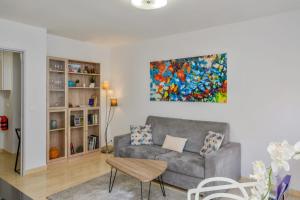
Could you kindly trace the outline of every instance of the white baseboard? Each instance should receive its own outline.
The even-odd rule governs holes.
[[[24,171],[24,176],[39,172],[47,170],[47,165],[46,165],[44,166],[43,166],[31,169],[27,170]]]

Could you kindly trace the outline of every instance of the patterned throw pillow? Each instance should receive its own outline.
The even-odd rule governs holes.
[[[204,144],[204,145],[200,151],[200,155],[204,157],[206,155],[207,155],[212,152],[218,151],[221,146],[222,143],[224,138],[224,134],[218,133],[212,132],[214,131],[209,131],[208,134],[205,139]]]
[[[131,145],[149,145],[153,144],[152,135],[151,125],[137,126],[130,125],[131,135]]]

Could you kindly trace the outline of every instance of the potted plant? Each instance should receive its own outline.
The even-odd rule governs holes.
[[[80,84],[80,80],[77,79],[75,82],[76,86],[77,87],[81,86],[78,84]]]
[[[96,87],[95,86],[96,78],[92,76],[90,79],[90,83],[89,87],[92,88]]]
[[[271,166],[267,167],[262,161],[255,161],[253,164],[253,174],[249,177],[257,180],[257,186],[251,189],[252,196],[251,194],[250,200],[261,200],[278,199],[276,198],[270,198],[273,190],[274,192],[275,187],[279,185],[278,183],[281,182],[286,181],[284,177],[283,180],[280,176],[282,171],[286,171],[286,172],[290,170],[289,161],[293,159],[300,160],[300,142],[298,142],[294,145],[290,145],[287,141],[284,141],[280,143],[270,143],[267,149],[269,154],[271,158]],[[291,177],[285,176],[289,178]]]

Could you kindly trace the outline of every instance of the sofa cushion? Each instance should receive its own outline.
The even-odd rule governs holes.
[[[213,152],[218,151],[221,146],[222,142],[223,142],[224,136],[223,134],[217,133],[210,131],[208,132],[210,133],[206,136],[205,140],[204,145],[200,151],[200,155],[204,157],[209,154]]]
[[[127,157],[145,159],[155,159],[157,155],[167,153],[171,150],[163,149],[159,146],[155,145],[141,145],[139,146],[129,146],[120,148],[119,152],[119,156],[122,157]]]
[[[162,148],[172,150],[177,152],[182,153],[187,140],[186,138],[175,137],[168,135],[167,134],[164,142]]]
[[[180,153],[173,151],[163,154],[157,155],[156,159],[161,160],[167,161],[168,165],[168,170],[178,173],[186,175],[200,178],[204,178],[204,158],[199,155],[199,153],[195,153],[187,152]]]
[[[229,142],[229,126],[227,123],[215,122],[202,121],[190,120],[171,118],[160,117],[154,116],[149,116],[147,119],[146,124],[150,124],[152,128],[153,143],[157,145],[162,145],[167,134],[171,135],[171,136],[187,138],[188,140],[185,146],[184,151],[188,151],[196,153],[199,153],[204,143],[204,140],[209,131],[211,131],[224,134],[223,146]]]
[[[131,135],[131,145],[149,145],[153,144],[152,137],[151,125],[137,126],[130,125]]]

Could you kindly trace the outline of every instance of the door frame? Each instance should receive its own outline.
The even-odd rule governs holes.
[[[24,158],[23,154],[24,150],[24,140],[25,136],[24,125],[24,92],[25,78],[24,73],[25,75],[25,61],[24,63],[25,56],[25,52],[24,50],[1,47],[0,45],[0,50],[18,53],[20,54],[20,56],[21,62],[20,60],[21,66],[21,84],[20,88],[21,92],[21,129],[20,154],[20,176],[23,176],[24,174]]]

